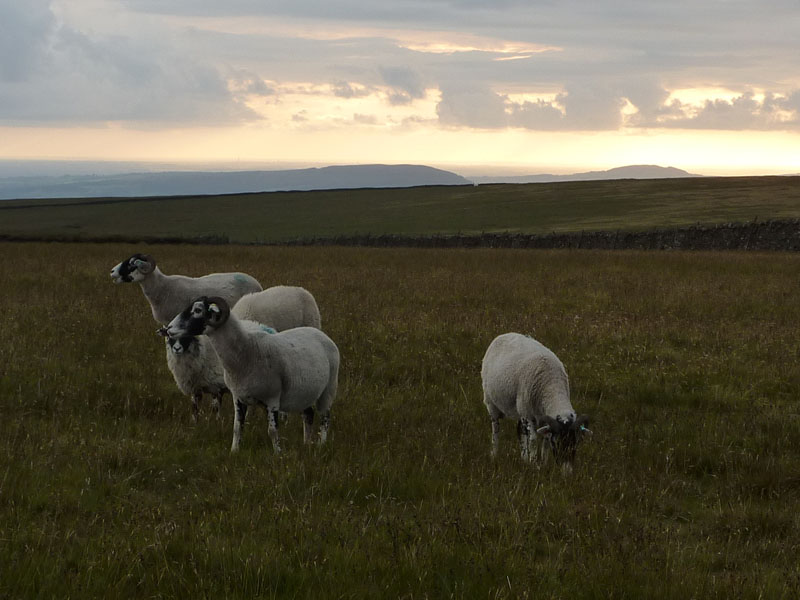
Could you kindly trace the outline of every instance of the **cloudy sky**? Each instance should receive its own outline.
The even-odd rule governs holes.
[[[263,162],[292,164],[421,163],[472,172],[566,172],[647,163],[673,166],[707,174],[800,173],[800,1],[792,0],[268,0],[0,0],[0,159],[50,159]]]

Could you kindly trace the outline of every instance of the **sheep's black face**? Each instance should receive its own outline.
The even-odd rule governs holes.
[[[541,421],[542,427],[537,430],[544,436],[552,451],[555,460],[562,468],[567,473],[571,472],[575,459],[577,447],[586,435],[592,435],[588,427],[589,421],[587,416],[581,415],[577,419],[564,421],[560,419],[554,419],[547,417]]]
[[[167,327],[166,333],[171,338],[180,338],[190,336],[195,336],[203,334],[208,326],[209,316],[209,310],[203,297],[194,302],[172,320]]]
[[[116,283],[128,283],[141,281],[154,269],[154,263],[151,257],[147,255],[137,253],[113,267],[110,274]]]
[[[178,338],[167,337],[166,342],[169,349],[175,354],[179,354],[190,353],[194,346],[196,348],[196,338],[191,336],[183,336]]]
[[[177,338],[192,337],[204,334],[224,321],[229,313],[228,305],[220,298],[211,298],[203,296],[195,300],[182,312],[173,319],[166,328],[165,333],[171,338]]]

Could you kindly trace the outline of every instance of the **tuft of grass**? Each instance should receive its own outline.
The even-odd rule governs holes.
[[[800,521],[795,509],[800,491],[800,375],[795,327],[800,311],[796,298],[800,257],[790,255],[557,251],[199,247],[4,243],[0,275],[5,299],[0,341],[0,537],[0,597],[127,597],[328,598],[398,597],[579,598],[793,598],[800,584],[796,568]],[[111,284],[108,269],[136,250],[153,253],[166,273],[250,272],[265,285],[302,284],[318,298],[325,329],[343,353],[339,395],[334,403],[330,445],[320,448],[303,447],[300,420],[293,416],[283,427],[284,454],[273,455],[262,412],[250,411],[240,454],[230,456],[232,409],[226,405],[220,422],[206,408],[196,426],[190,423],[190,401],[178,393],[165,366],[164,348],[139,287]],[[494,336],[507,331],[527,332],[553,349],[568,367],[575,409],[590,414],[595,437],[581,448],[574,476],[522,463],[517,454],[513,422],[503,422],[499,460],[489,459],[490,426],[482,403],[479,370],[484,351]]]

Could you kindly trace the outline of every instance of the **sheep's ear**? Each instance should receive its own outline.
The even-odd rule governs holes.
[[[136,258],[133,262],[134,266],[141,272],[144,274],[147,274],[153,271],[154,267],[154,261],[145,255],[141,258]]]
[[[163,326],[156,330],[156,332],[157,334],[164,337],[167,337],[167,327],[165,326]]]

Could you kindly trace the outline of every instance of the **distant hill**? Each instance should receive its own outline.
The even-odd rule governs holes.
[[[187,172],[183,171],[97,175],[81,175],[9,177],[0,178],[0,199],[63,198],[132,197],[194,195],[214,195],[235,193],[363,188],[397,188],[436,185],[470,185],[470,181],[452,172],[420,165],[380,165],[376,164],[268,171]]]
[[[697,177],[701,176],[673,167],[663,167],[655,165],[630,165],[602,171],[593,171],[563,175],[543,174],[519,176],[482,176],[469,178],[476,184],[502,183],[544,183],[574,181],[627,179],[651,179]]]

